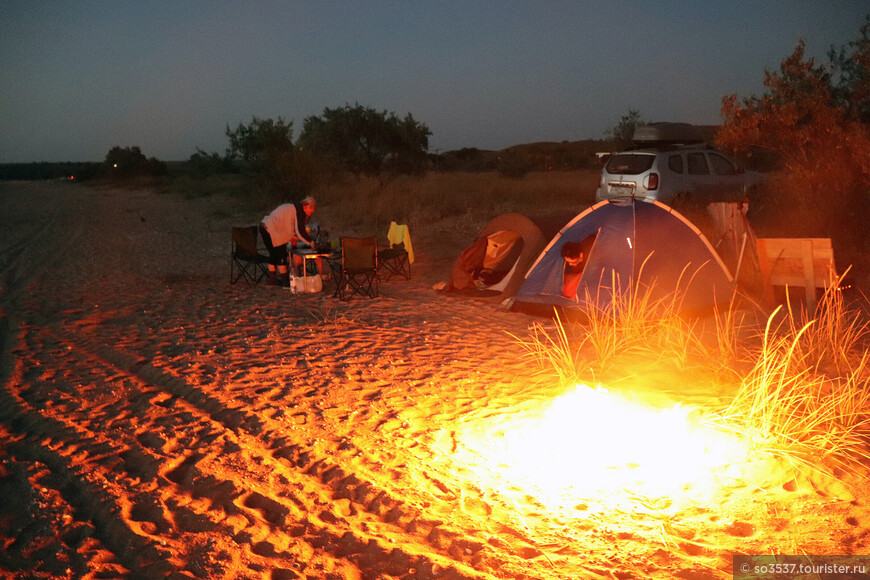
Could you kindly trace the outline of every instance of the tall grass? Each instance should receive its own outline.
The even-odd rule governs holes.
[[[697,358],[710,359],[710,352],[701,339],[697,322],[681,315],[684,292],[656,293],[655,281],[641,282],[645,262],[636,278],[623,283],[615,272],[611,272],[611,281],[599,283],[594,294],[587,290],[584,303],[578,318],[583,323],[566,326],[557,315],[554,336],[549,336],[539,324],[535,326],[530,340],[522,343],[541,368],[551,369],[562,380],[576,380],[583,370],[602,370],[618,357],[637,355],[657,359],[665,358],[678,368],[684,368]]]
[[[510,178],[498,173],[430,172],[424,175],[362,176],[336,176],[319,184],[313,193],[320,203],[318,211],[322,222],[360,233],[383,230],[393,220],[408,223],[415,232],[424,232],[445,220],[450,220],[453,227],[464,228],[461,235],[473,234],[481,224],[502,213],[515,212],[533,214],[570,210],[578,212],[593,203],[600,172],[592,170],[529,173],[521,178]]]
[[[601,365],[605,364],[617,355],[631,353],[668,358],[679,368],[685,368],[695,356],[708,357],[709,353],[700,336],[697,322],[681,315],[686,289],[691,284],[695,274],[689,275],[686,268],[682,271],[675,285],[678,290],[671,292],[658,292],[655,279],[644,282],[644,271],[650,256],[642,264],[636,277],[625,284],[625,289],[615,273],[611,273],[611,279],[608,286],[599,283],[594,296],[587,290],[583,312],[586,323],[584,340],[590,345]],[[601,292],[610,293],[610,300],[601,300]]]
[[[737,302],[733,301],[724,308],[718,308],[714,310],[716,349],[720,363],[724,366],[733,365],[742,359],[745,352],[742,339],[745,333],[746,327],[747,311],[738,309]]]
[[[521,338],[515,337],[541,369],[555,373],[560,385],[569,385],[581,382],[587,368],[586,363],[586,358],[583,354],[584,341],[576,342],[573,336],[568,335],[573,326],[566,325],[556,312],[554,334],[549,334],[541,323],[535,322],[530,329],[530,339],[526,340]]]
[[[822,460],[829,459],[837,466],[847,467],[856,460],[870,458],[865,444],[870,433],[870,382],[867,352],[862,356],[859,363],[843,376],[827,377],[815,373],[810,353],[800,347],[814,320],[801,327],[791,326],[788,332],[776,334],[773,322],[776,310],[768,319],[754,367],[743,379],[740,389],[728,408],[721,416],[726,425],[746,435],[756,451],[784,457],[801,467],[822,471]]]
[[[841,288],[843,279],[848,273],[848,269],[841,275],[832,272],[825,290],[815,309],[813,322],[800,335],[798,347],[803,355],[813,364],[814,370],[834,374],[850,372],[854,359],[854,353],[870,333],[867,320],[861,321],[860,312],[847,304]],[[787,302],[787,314],[788,332],[797,336],[797,326],[806,322],[806,311]]]

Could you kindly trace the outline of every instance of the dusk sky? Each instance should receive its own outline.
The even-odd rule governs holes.
[[[470,147],[497,149],[526,142],[600,139],[631,109],[639,110],[644,120],[718,124],[722,96],[762,94],[764,68],[775,70],[802,37],[810,55],[823,62],[831,45],[840,47],[857,38],[870,6],[867,0],[531,1],[341,1],[105,0],[66,1],[0,0],[0,163],[42,161],[101,161],[112,146],[139,146],[145,155],[167,161],[186,159],[198,149],[223,153],[227,146],[226,127],[250,122],[253,117],[292,120],[296,139],[306,117],[351,103],[413,117],[431,128],[430,152]]]

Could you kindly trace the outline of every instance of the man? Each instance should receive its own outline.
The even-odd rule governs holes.
[[[289,255],[287,245],[291,244],[295,247],[297,243],[301,241],[313,246],[313,242],[307,230],[307,223],[316,210],[316,200],[309,195],[298,204],[281,204],[262,220],[260,227],[260,232],[270,256],[270,261],[268,265],[269,284],[289,287],[289,276],[288,269]],[[302,262],[302,257],[296,256],[295,266],[299,267]]]
[[[583,271],[585,264],[585,254],[583,250],[583,244],[580,242],[567,242],[562,246],[561,255],[565,263],[563,267],[562,286],[562,295],[573,300],[577,299],[577,290]]]

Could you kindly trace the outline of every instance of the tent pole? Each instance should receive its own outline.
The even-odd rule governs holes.
[[[742,241],[737,263],[735,270],[734,277],[735,283],[738,279],[739,273],[742,265],[742,261],[746,245],[747,237],[747,232],[743,232]]]

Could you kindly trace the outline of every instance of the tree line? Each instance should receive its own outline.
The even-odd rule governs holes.
[[[123,148],[116,146],[108,152],[103,162],[81,162],[51,163],[47,162],[8,164],[0,165],[0,180],[38,180],[55,179],[73,181],[85,181],[97,178],[106,178],[123,179],[136,176],[162,176],[168,173],[167,164],[153,157],[147,158],[137,146]]]
[[[260,181],[264,188],[292,194],[306,194],[318,176],[339,171],[359,175],[363,174],[376,175],[386,172],[403,173],[423,173],[428,167],[428,140],[431,132],[425,124],[415,120],[411,112],[400,118],[394,113],[357,105],[324,109],[322,115],[305,117],[299,138],[294,140],[293,122],[282,119],[262,119],[255,116],[250,123],[226,128],[229,145],[224,155],[197,150],[187,161],[194,174],[201,177],[229,171],[241,171]]]

